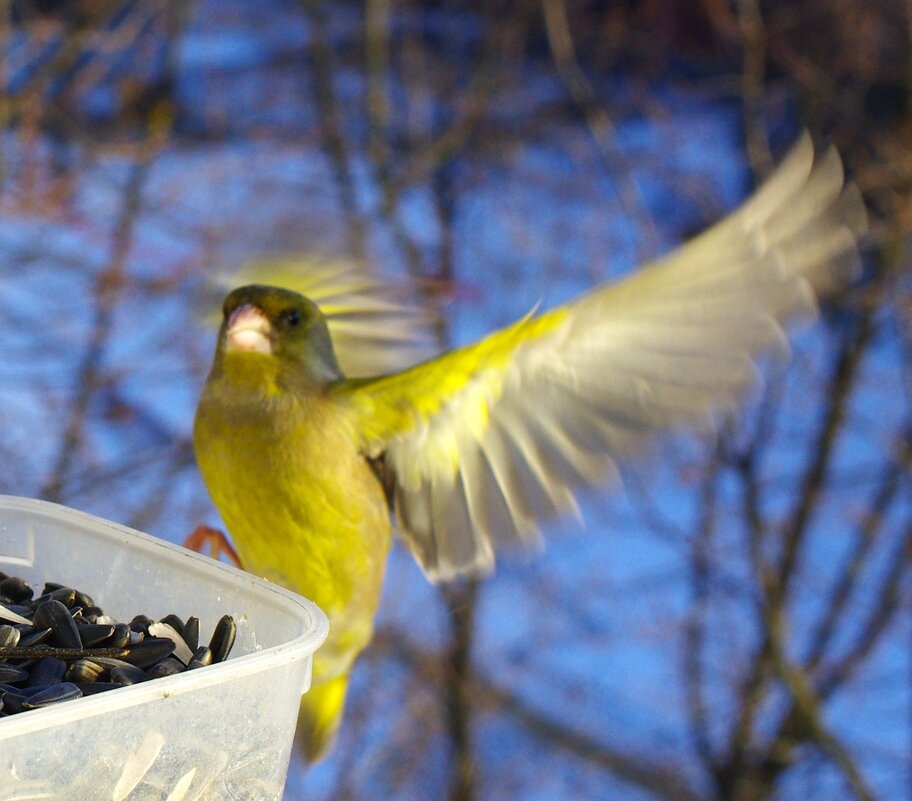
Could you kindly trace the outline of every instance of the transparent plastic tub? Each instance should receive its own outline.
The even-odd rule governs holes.
[[[235,569],[125,527],[54,504],[0,495],[0,571],[21,576],[39,588],[45,580],[60,582],[88,593],[107,613],[124,622],[141,613],[157,618],[169,613],[200,617],[200,640],[207,640],[221,615],[232,614],[238,626],[237,640],[228,660],[219,664],[0,719],[0,800],[13,801],[113,799],[135,801],[269,800],[282,797],[301,693],[309,687],[313,653],[327,636],[327,617],[310,601]]]

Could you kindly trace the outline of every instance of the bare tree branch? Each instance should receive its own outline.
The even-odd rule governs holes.
[[[132,165],[124,192],[121,213],[113,232],[112,252],[107,267],[99,273],[95,283],[92,331],[75,377],[76,394],[70,406],[54,467],[40,491],[40,496],[53,501],[61,500],[66,482],[69,478],[71,466],[77,461],[79,449],[83,441],[89,406],[101,381],[102,360],[111,336],[115,309],[120,299],[125,280],[125,263],[139,214],[143,187],[148,175],[150,161],[145,158]]]
[[[447,678],[444,687],[448,734],[454,751],[454,771],[450,786],[449,801],[472,801],[476,798],[475,779],[476,764],[471,737],[474,697],[471,685],[472,677],[471,653],[473,640],[475,612],[479,586],[477,580],[471,580],[466,583],[443,587],[443,595],[446,601],[452,633],[449,652],[445,653]]]
[[[644,790],[665,801],[708,801],[701,794],[692,788],[685,779],[666,764],[652,763],[646,758],[624,753],[594,739],[561,721],[555,720],[531,707],[514,693],[471,671],[468,676],[470,693],[478,710],[499,711],[510,715],[530,733],[544,742],[609,773],[626,783]],[[396,631],[381,628],[375,635],[377,645],[403,662],[420,667],[428,662],[437,663],[437,656],[406,640]]]
[[[907,426],[899,435],[893,451],[895,455],[883,469],[877,485],[867,506],[867,512],[857,528],[855,544],[844,565],[829,602],[827,612],[820,622],[811,642],[807,659],[808,670],[813,673],[820,663],[857,584],[861,572],[881,530],[884,520],[905,476],[912,465],[912,427]]]

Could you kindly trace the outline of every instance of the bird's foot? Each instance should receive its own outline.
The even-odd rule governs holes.
[[[235,550],[223,532],[218,529],[205,525],[200,525],[184,540],[184,546],[201,554],[208,554],[212,559],[219,560],[224,556],[226,561],[240,568],[241,562]]]

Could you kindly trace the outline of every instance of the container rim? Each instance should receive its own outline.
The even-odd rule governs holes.
[[[324,642],[329,630],[329,621],[324,612],[313,602],[286,589],[239,569],[211,559],[177,545],[103,518],[62,505],[42,500],[0,494],[0,509],[20,510],[49,518],[62,518],[106,532],[117,537],[136,540],[154,548],[159,548],[172,559],[185,559],[197,562],[196,567],[210,573],[219,573],[235,582],[244,581],[254,593],[266,596],[309,624],[304,633],[286,642],[256,651],[201,669],[164,677],[0,719],[0,741],[35,730],[93,716],[159,699],[166,699],[307,658]]]

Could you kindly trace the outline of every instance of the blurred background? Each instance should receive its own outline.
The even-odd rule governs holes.
[[[680,442],[615,488],[583,495],[583,521],[547,525],[544,554],[507,554],[489,580],[442,589],[429,586],[403,548],[393,550],[376,639],[357,667],[342,735],[331,757],[310,772],[293,760],[286,799],[613,799],[683,801],[794,799],[912,799],[912,535],[909,228],[912,223],[912,4],[885,0],[585,0],[323,3],[318,0],[8,0],[0,5],[0,491],[62,502],[180,542],[197,523],[219,524],[194,465],[189,434],[215,337],[200,321],[217,303],[206,278],[260,256],[299,253],[316,260],[361,259],[398,281],[420,279],[426,301],[441,311],[438,346],[465,343],[524,314],[540,300],[546,308],[667,250],[736,206],[804,129],[840,150],[871,211],[863,277],[851,291],[827,304],[818,325],[796,333],[791,363],[767,369],[765,388],[713,444]]]

